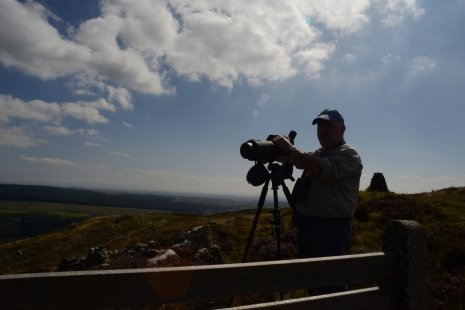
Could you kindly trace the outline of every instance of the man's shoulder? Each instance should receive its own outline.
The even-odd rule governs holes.
[[[349,144],[345,143],[339,147],[338,151],[343,154],[352,156],[357,157],[359,157],[359,153],[356,148]]]
[[[314,152],[310,152],[306,154],[313,154],[318,156],[323,155],[330,156],[340,154],[344,154],[348,155],[359,156],[359,153],[356,148],[351,145],[344,142],[336,146],[331,150],[329,152],[321,148],[318,149]]]
[[[356,152],[357,152],[356,148],[353,146],[349,144],[345,143],[344,143],[340,146],[340,150],[342,151],[347,150],[352,150]]]

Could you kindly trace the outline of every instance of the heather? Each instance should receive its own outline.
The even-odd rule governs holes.
[[[60,261],[66,257],[86,255],[91,247],[102,246],[112,252],[124,248],[132,248],[143,242],[155,241],[160,248],[167,248],[176,242],[181,233],[200,225],[208,225],[211,240],[219,247],[225,264],[240,262],[255,212],[255,206],[251,205],[250,209],[246,210],[207,215],[174,214],[155,212],[96,216],[76,222],[65,228],[21,240],[0,244],[0,274],[55,271]],[[431,309],[464,309],[465,305],[465,206],[465,188],[448,188],[446,189],[418,194],[398,194],[390,192],[378,192],[364,191],[360,192],[359,202],[353,222],[353,233],[352,254],[381,251],[383,231],[391,220],[405,219],[418,221],[424,228],[428,238],[428,255],[427,286]],[[276,238],[271,222],[270,206],[261,211],[260,219],[248,257],[249,261],[277,259]],[[281,235],[282,257],[286,259],[297,257],[297,251],[295,247],[295,229],[292,219],[292,211],[282,202],[281,213]],[[109,268],[126,268],[141,267],[140,261],[120,258]],[[193,264],[189,261],[180,260],[178,264]]]

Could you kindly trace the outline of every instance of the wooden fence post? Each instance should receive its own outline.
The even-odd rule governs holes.
[[[428,303],[426,289],[427,244],[426,235],[420,224],[414,221],[404,220],[396,220],[390,222],[385,232],[384,238],[383,251],[386,253],[395,253],[400,256],[400,278],[398,283],[393,284],[399,286],[394,288],[400,295],[400,308],[408,310],[421,310],[428,309]]]

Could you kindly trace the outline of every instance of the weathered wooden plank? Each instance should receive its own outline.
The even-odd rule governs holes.
[[[69,272],[15,275],[0,276],[0,290],[3,296],[0,301],[0,308],[26,308],[31,305],[36,309],[47,308],[52,304],[57,307],[85,309],[132,306],[198,300],[212,300],[235,296],[294,290],[298,289],[342,284],[383,281],[398,276],[397,272],[399,268],[397,255],[388,255],[381,253],[374,253],[334,257],[236,264],[163,268],[156,268],[121,270]]]
[[[395,296],[392,291],[386,290],[381,290],[377,287],[355,290],[354,290],[331,294],[280,301],[228,308],[224,309],[233,310],[251,310],[255,309],[272,310],[305,310],[309,309],[314,310],[341,309],[350,310],[370,310],[374,309],[379,310],[393,310],[398,309]]]
[[[222,299],[226,297],[296,290],[297,289],[356,283],[377,283],[380,288],[371,288],[326,295],[238,308],[237,309],[346,309],[413,309],[423,310],[427,308],[427,301],[425,289],[426,255],[426,238],[424,232],[418,223],[410,221],[393,221],[389,225],[384,238],[384,253],[377,253],[321,258],[223,265],[143,269],[8,275],[0,276],[0,309],[72,309],[119,308],[176,302]]]

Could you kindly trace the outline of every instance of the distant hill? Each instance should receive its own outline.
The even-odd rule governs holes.
[[[48,186],[30,185],[0,184],[0,200],[41,202],[71,204],[116,207],[141,209],[145,209],[178,213],[201,215],[240,210],[253,207],[253,202],[244,200],[224,197],[220,198],[189,195],[165,194],[149,194],[122,192],[106,190],[94,190],[70,188]]]

